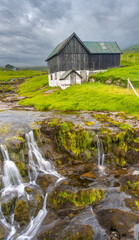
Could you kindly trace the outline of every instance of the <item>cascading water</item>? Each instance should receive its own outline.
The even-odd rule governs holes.
[[[28,148],[28,152],[29,162],[28,166],[29,172],[28,170],[30,182],[28,183],[23,183],[23,181],[18,169],[13,161],[11,161],[9,156],[8,151],[5,145],[1,145],[0,147],[4,161],[3,176],[3,183],[4,187],[1,192],[1,197],[4,197],[7,193],[12,195],[16,192],[14,191],[18,192],[18,197],[23,196],[27,198],[28,200],[28,195],[26,191],[24,190],[26,186],[33,186],[38,188],[38,185],[36,184],[36,180],[40,172],[44,174],[52,175],[56,177],[57,179],[54,186],[52,186],[52,188],[62,180],[64,178],[59,174],[58,174],[54,167],[51,163],[43,158],[41,153],[34,138],[33,132],[32,131],[27,134],[26,135],[26,140]],[[11,224],[8,223],[3,215],[1,209],[1,205],[0,208],[1,222],[3,223],[7,230],[8,228],[9,230],[9,234],[6,239],[7,240],[12,240],[16,239],[18,240],[29,239],[29,240],[33,239],[41,225],[47,213],[46,205],[47,201],[47,192],[44,197],[43,193],[42,196],[44,200],[42,209],[39,211],[36,217],[32,217],[30,222],[24,230],[19,234],[17,234],[17,225],[14,226],[14,216],[11,216],[12,222],[11,220]]]
[[[101,140],[98,135],[96,135],[97,139],[97,156],[98,162],[98,166],[102,171],[104,169],[104,165],[105,157],[104,151],[103,144]]]

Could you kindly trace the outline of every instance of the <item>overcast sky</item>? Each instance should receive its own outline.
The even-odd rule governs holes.
[[[139,43],[139,0],[20,0],[0,0],[0,66],[3,66],[8,63],[16,66],[39,65],[37,66],[45,65],[45,60],[50,53],[57,44],[62,41],[75,31],[81,40],[100,41],[117,41],[119,45],[122,49],[134,44]]]

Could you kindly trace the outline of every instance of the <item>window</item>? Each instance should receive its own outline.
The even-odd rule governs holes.
[[[53,75],[51,73],[51,80],[53,80]]]

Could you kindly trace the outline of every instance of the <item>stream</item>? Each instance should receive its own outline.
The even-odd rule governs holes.
[[[0,174],[2,185],[0,192],[0,230],[1,232],[0,239],[9,240],[32,240],[30,239],[39,240],[43,239],[58,240],[71,239],[98,240],[139,240],[139,216],[138,203],[139,161],[138,156],[135,151],[135,161],[129,159],[127,164],[120,166],[128,157],[122,153],[122,157],[117,160],[117,148],[120,153],[119,145],[123,142],[114,142],[119,133],[119,128],[112,125],[108,126],[108,131],[102,134],[103,122],[96,118],[88,112],[65,113],[55,112],[13,111],[8,110],[0,112],[0,152],[1,156],[0,163]],[[91,145],[83,150],[84,145],[81,136],[81,132],[84,139],[88,137],[88,143],[91,135]],[[112,137],[117,136],[111,140],[107,138],[107,134],[112,132]],[[77,146],[82,144],[81,152],[77,153]],[[25,166],[25,170],[20,171],[21,161]],[[68,127],[63,124],[71,122]],[[72,152],[69,146],[73,148],[73,144],[75,144]],[[135,144],[135,150],[139,146]]]

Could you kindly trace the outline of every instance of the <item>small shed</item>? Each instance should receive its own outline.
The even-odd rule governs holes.
[[[16,67],[9,64],[7,64],[6,66],[5,64],[5,69],[8,70],[18,71],[19,69]]]
[[[72,70],[65,71],[61,77],[60,76],[59,82],[59,86],[63,89],[67,88],[69,86],[76,84],[81,84],[82,80],[82,76],[74,69],[70,69]]]

